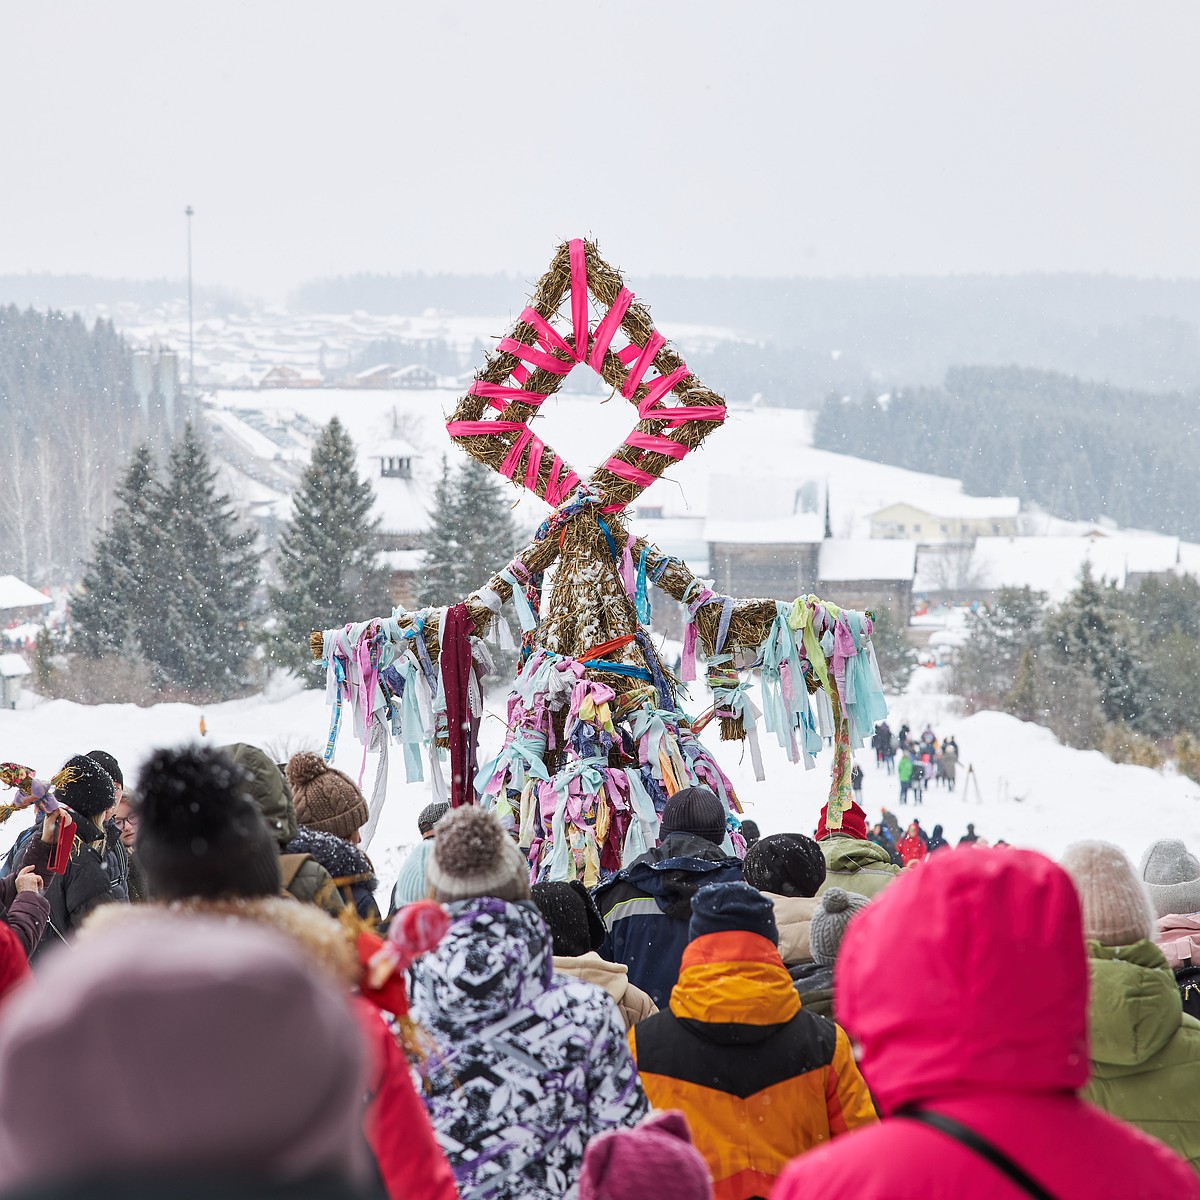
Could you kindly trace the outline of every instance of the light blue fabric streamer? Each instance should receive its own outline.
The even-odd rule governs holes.
[[[510,569],[506,568],[497,576],[508,583],[512,590],[512,599],[522,631],[526,633],[531,632],[537,628],[538,622],[526,596],[524,586],[518,583],[516,577]]]
[[[628,830],[622,853],[622,867],[626,867],[658,842],[659,819],[652,801],[644,787],[637,770],[625,771],[629,786],[629,801],[634,814]]]
[[[649,627],[652,614],[647,585],[647,562],[651,547],[644,545],[638,561],[636,576],[635,599],[637,618],[640,624]]]
[[[423,762],[421,750],[426,740],[416,688],[421,685],[418,676],[418,666],[411,655],[406,654],[396,665],[404,678],[401,721],[401,734],[405,766],[406,782],[424,782]]]

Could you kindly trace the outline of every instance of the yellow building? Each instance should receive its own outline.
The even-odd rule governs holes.
[[[874,538],[911,540],[922,544],[954,542],[973,542],[977,537],[1012,536],[1017,534],[1020,502],[1017,497],[977,497],[952,495],[922,503],[897,502],[870,515],[870,536]]]

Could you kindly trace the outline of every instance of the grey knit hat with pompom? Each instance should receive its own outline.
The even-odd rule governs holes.
[[[436,900],[443,903],[488,896],[512,902],[530,899],[529,866],[521,852],[492,813],[473,806],[464,806],[452,811],[437,824],[437,835],[426,867],[426,878]]]
[[[810,951],[814,962],[823,966],[834,966],[842,939],[853,916],[869,903],[869,898],[834,887],[825,892],[811,919],[810,930]]]

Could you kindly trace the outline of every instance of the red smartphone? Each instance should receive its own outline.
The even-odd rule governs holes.
[[[61,875],[65,873],[70,857],[77,826],[64,812],[63,818],[57,822],[51,848],[48,870],[50,874]]]

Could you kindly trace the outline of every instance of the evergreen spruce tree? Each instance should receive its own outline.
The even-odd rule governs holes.
[[[954,673],[955,691],[984,702],[994,702],[1008,695],[1014,687],[1020,665],[1027,651],[1035,653],[1044,643],[1045,596],[1026,587],[1001,589],[995,603],[990,609],[982,608],[969,614],[967,621],[968,639],[958,650]]]
[[[370,481],[359,478],[353,441],[335,415],[322,432],[313,449],[312,458],[293,497],[293,521],[281,538],[276,561],[280,584],[269,588],[270,607],[280,622],[269,644],[272,660],[299,672],[311,661],[307,646],[309,632],[345,622],[349,614],[379,610],[380,577],[372,570],[376,553],[372,543],[379,523],[371,515],[375,497]]]
[[[517,547],[517,536],[512,514],[513,490],[498,473],[469,457],[459,468],[457,478],[460,525],[459,538],[463,575],[458,598],[482,586],[499,570],[506,566]]]
[[[483,585],[509,562],[517,546],[517,534],[511,512],[512,492],[496,472],[470,458],[453,471],[443,459],[442,475],[435,489],[431,526],[427,536],[419,595],[422,605],[440,605],[456,602]]]
[[[152,487],[152,566],[146,584],[156,610],[139,633],[146,655],[164,679],[187,688],[224,694],[244,686],[252,636],[251,604],[258,576],[253,534],[240,527],[228,498],[216,491],[216,473],[193,426],[189,422],[170,453],[167,480]]]
[[[1094,577],[1089,563],[1085,562],[1077,588],[1055,613],[1050,623],[1050,640],[1056,656],[1064,663],[1089,674],[1099,688],[1100,702],[1105,718],[1111,721],[1124,720],[1136,728],[1145,705],[1144,670],[1139,651],[1136,627],[1123,611],[1115,587],[1103,584]]]
[[[423,605],[437,605],[451,603],[462,597],[465,579],[461,540],[460,499],[456,474],[451,471],[447,459],[443,457],[441,475],[434,489],[430,528],[427,533],[418,596]]]
[[[151,567],[152,486],[154,479],[154,464],[149,448],[144,444],[136,449],[123,481],[116,491],[117,506],[108,529],[98,540],[83,579],[83,592],[73,599],[71,609],[76,644],[85,655],[94,658],[118,652],[137,643],[142,623],[148,616],[147,574]]]

